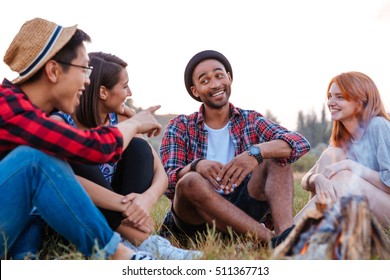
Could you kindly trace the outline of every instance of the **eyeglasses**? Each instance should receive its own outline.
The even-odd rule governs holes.
[[[91,66],[83,66],[70,63],[69,63],[58,61],[55,62],[65,65],[77,67],[82,68],[86,70],[85,75],[86,78],[88,79],[90,76],[93,69],[93,67]]]

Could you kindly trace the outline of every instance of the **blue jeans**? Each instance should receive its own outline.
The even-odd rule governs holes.
[[[119,234],[111,230],[106,221],[77,180],[70,166],[65,162],[35,149],[25,146],[19,146],[0,161],[0,258],[21,258],[30,253],[35,254],[41,247],[42,221],[46,223],[66,239],[75,245],[79,251],[87,256],[102,257],[102,252],[104,258],[114,254],[120,241]]]

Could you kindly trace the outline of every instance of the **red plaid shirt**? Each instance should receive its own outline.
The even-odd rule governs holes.
[[[39,108],[31,103],[27,96],[22,92],[20,88],[5,79],[0,87],[0,159],[4,158],[9,152],[19,145],[27,145],[40,150],[48,154],[67,160],[85,163],[99,163],[114,162],[119,160],[121,156],[123,145],[123,139],[121,134],[117,128],[113,127],[102,127],[85,131],[74,128],[67,124],[53,120],[43,111]]]
[[[177,172],[184,167],[197,158],[206,158],[207,154],[207,133],[204,127],[203,106],[201,106],[200,111],[189,115],[180,115],[172,119],[168,124],[164,134],[160,148],[160,155],[169,179],[169,185],[165,195],[169,198],[173,200],[177,179]],[[310,150],[310,143],[299,133],[290,131],[266,118],[256,111],[244,110],[237,108],[230,104],[231,116],[229,123],[229,133],[235,148],[235,156],[247,150],[252,145],[279,139],[286,141],[293,149],[291,155],[287,158],[283,159],[279,159],[280,164],[293,163]]]

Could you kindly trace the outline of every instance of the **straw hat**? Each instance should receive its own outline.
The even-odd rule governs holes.
[[[58,51],[62,49],[75,33],[77,29],[77,25],[70,27],[63,27],[52,22],[40,18],[36,18],[24,23],[19,32],[15,37],[9,47],[4,57],[4,62],[14,71],[19,72],[19,77],[12,81],[15,84],[19,84],[29,79],[49,61]]]

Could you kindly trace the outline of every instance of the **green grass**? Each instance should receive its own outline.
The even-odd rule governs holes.
[[[306,191],[302,189],[301,185],[301,181],[304,174],[305,173],[294,173],[294,195],[293,214],[294,216],[305,206],[308,201],[309,197],[309,192]]]
[[[231,232],[228,236],[223,237],[211,228],[206,235],[198,237],[197,240],[192,240],[187,244],[191,248],[201,250],[204,254],[203,259],[210,260],[239,260],[268,259],[271,257],[271,252],[268,247],[263,245],[254,243],[251,239],[236,235]],[[49,232],[48,237],[45,242],[43,249],[39,254],[39,259],[64,259],[68,260],[79,259],[86,259],[83,255],[77,251],[74,246],[65,242],[57,234],[53,234]],[[294,186],[295,190],[293,211],[294,215],[301,210],[308,200],[308,193],[301,188],[300,183],[303,174],[298,173],[294,173]],[[165,197],[161,197],[159,201],[153,210],[153,217],[156,222],[156,231],[162,223],[166,213],[170,207],[169,200]],[[170,241],[177,247],[182,247],[181,243],[173,237]],[[386,233],[390,238],[390,228]]]
[[[189,242],[189,247],[195,249],[201,250],[204,255],[204,259],[234,260],[268,259],[271,253],[266,246],[253,243],[251,239],[238,236],[231,232],[228,237],[223,236],[211,228],[205,236],[200,236],[195,240]],[[42,252],[38,254],[39,259],[64,259],[68,260],[79,259],[86,259],[83,255],[76,250],[75,246],[66,242],[58,235],[48,230]],[[170,201],[165,197],[161,197],[159,201],[155,206],[152,213],[153,217],[156,222],[156,230],[161,226],[166,213],[170,207]],[[295,180],[295,188],[294,213],[300,210],[307,201],[308,194],[300,188],[301,175],[297,174]],[[181,243],[173,237],[170,241],[177,247],[182,247]]]

